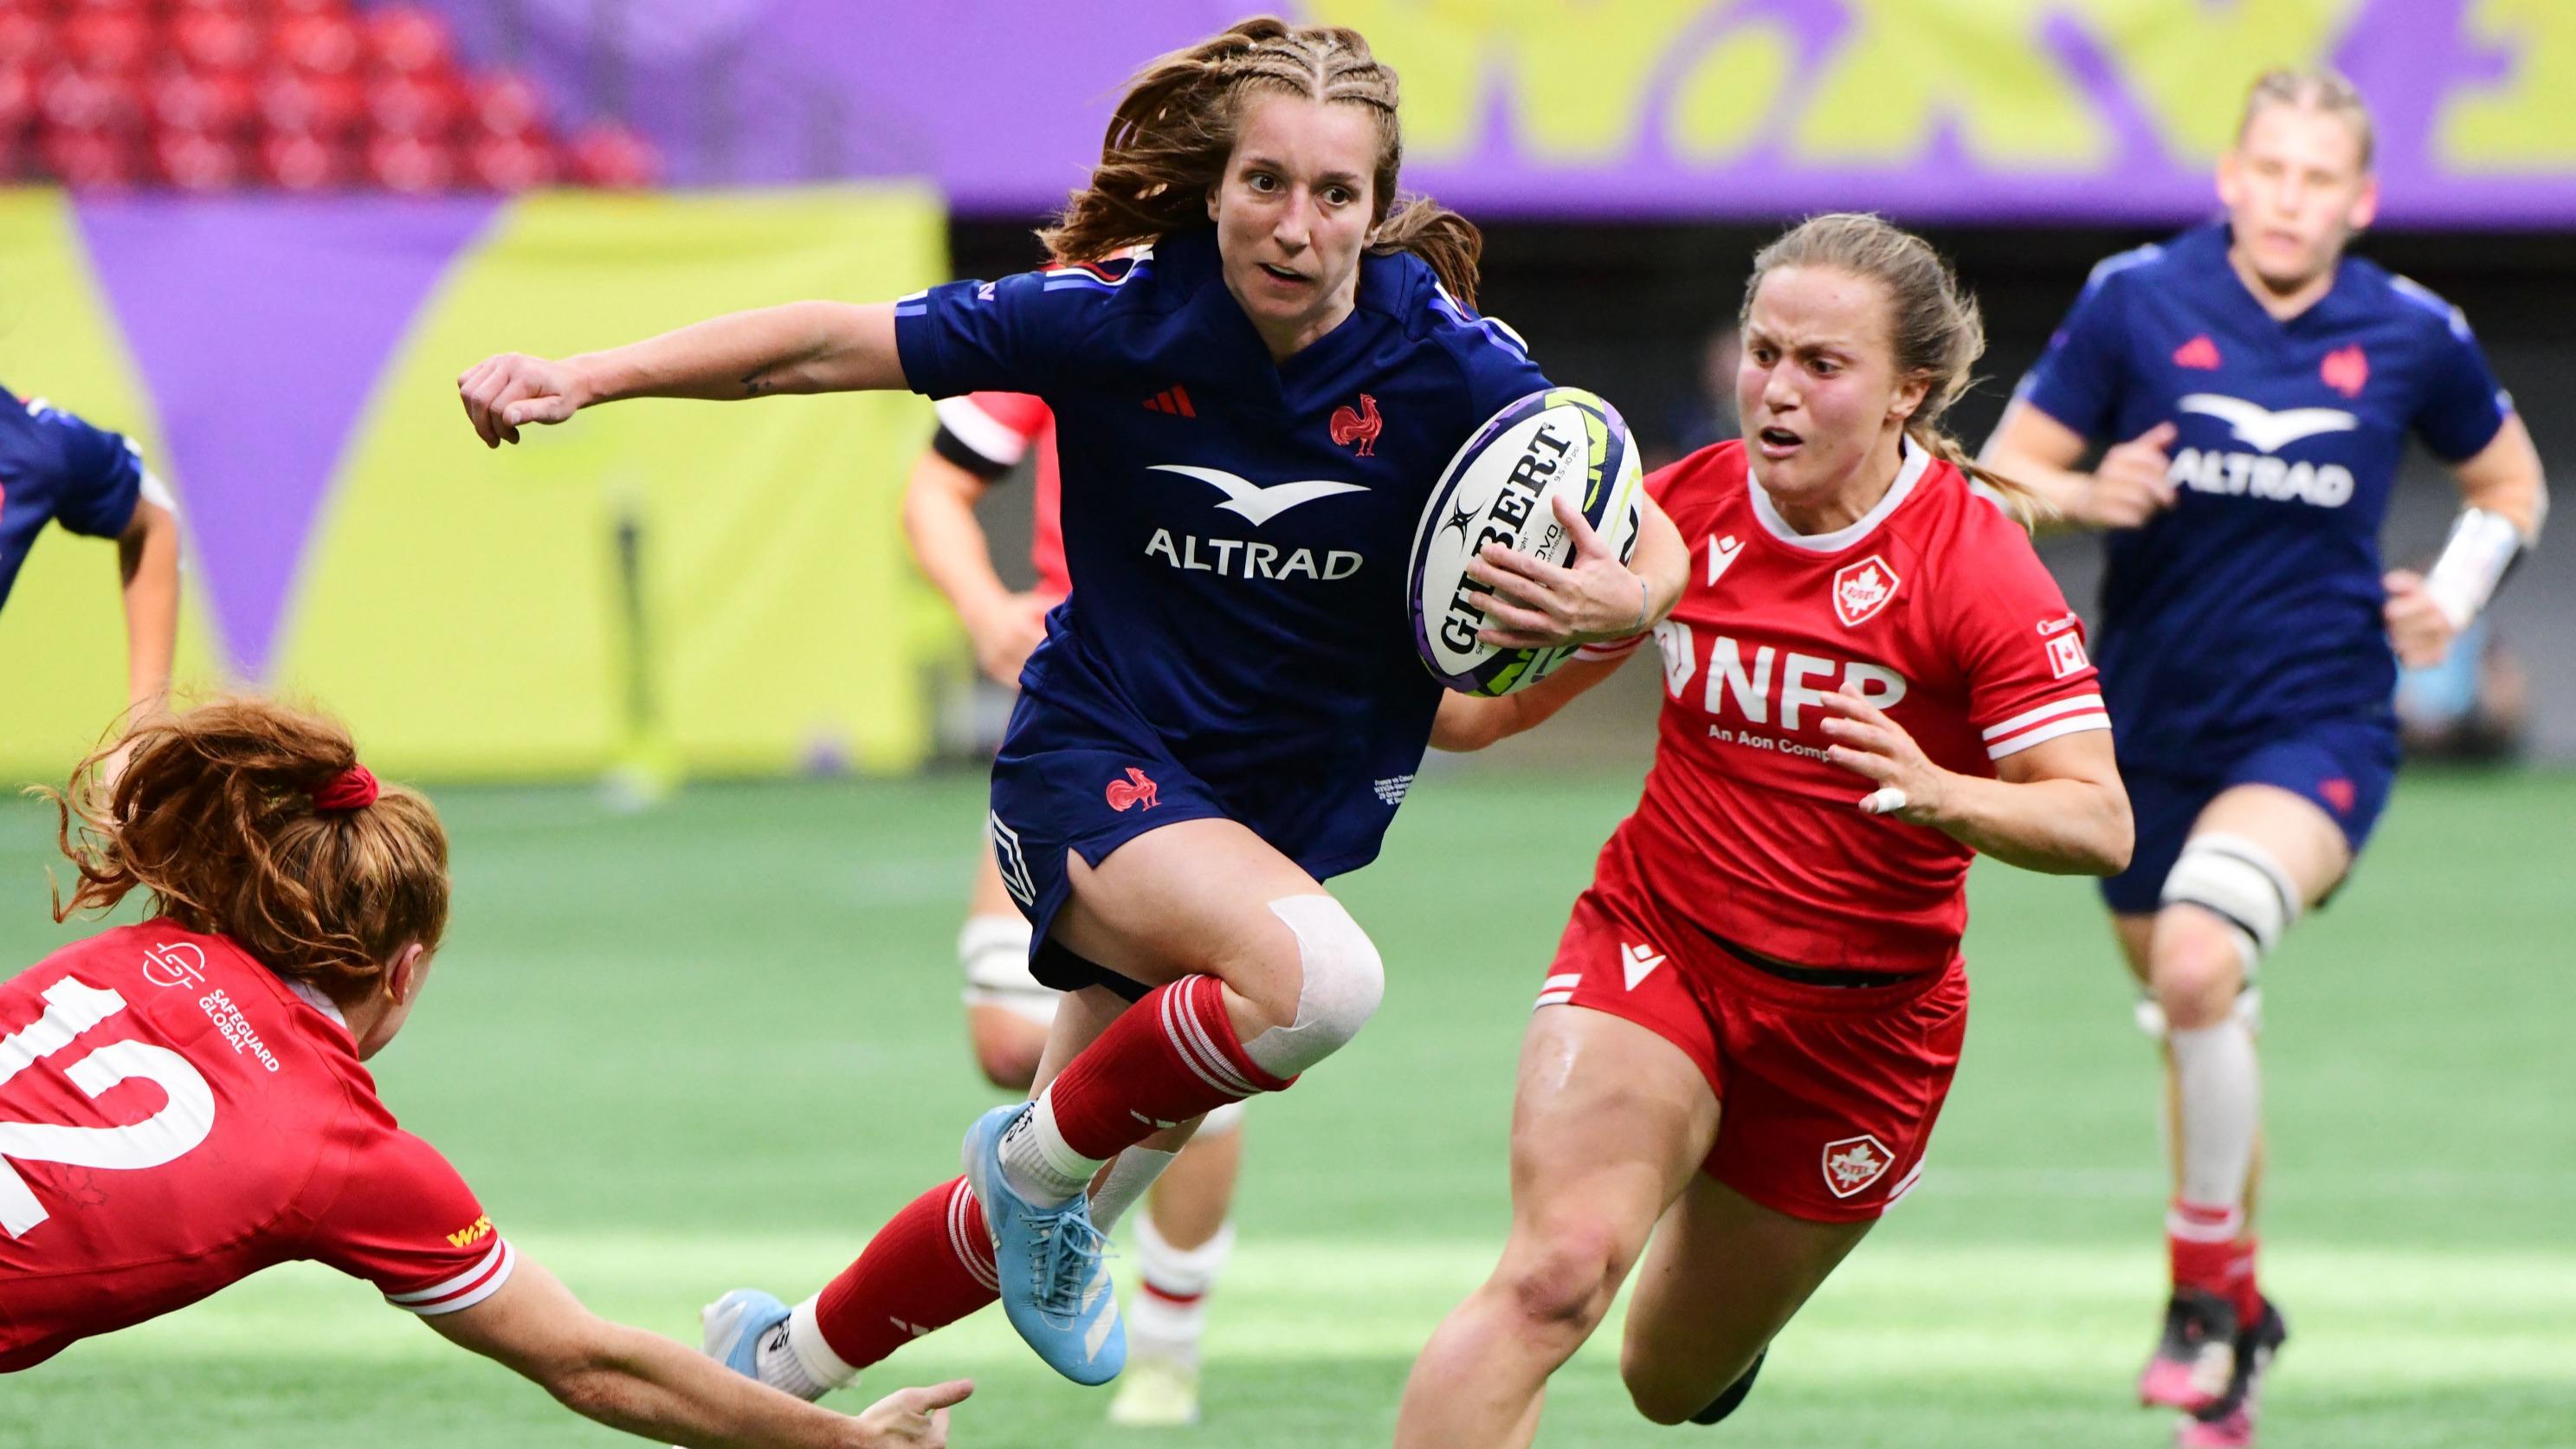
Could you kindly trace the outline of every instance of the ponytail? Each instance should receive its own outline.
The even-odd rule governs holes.
[[[68,903],[55,891],[52,911],[58,923],[83,910],[110,911],[134,890],[148,891],[154,911],[191,930],[227,936],[278,975],[310,984],[346,1004],[372,991],[386,963],[412,942],[434,950],[443,934],[449,899],[446,836],[435,812],[423,796],[399,786],[382,786],[360,765],[349,733],[333,720],[246,696],[222,700],[138,724],[79,763],[63,790],[39,789],[58,809],[58,846],[80,876]],[[110,785],[103,766],[121,751],[125,764]]]

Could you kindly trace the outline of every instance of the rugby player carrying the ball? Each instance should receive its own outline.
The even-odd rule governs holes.
[[[1683,600],[1655,630],[1667,684],[1656,754],[1638,809],[1612,836],[1561,940],[1525,1040],[1513,1129],[1513,1226],[1498,1269],[1440,1328],[1412,1370],[1396,1435],[1399,1447],[1529,1444],[1547,1378],[1593,1332],[1641,1253],[1646,1265],[1628,1315],[1621,1371],[1638,1410],[1656,1423],[1717,1422],[1743,1400],[1770,1340],[1917,1175],[1963,1039],[1968,994],[1960,952],[1968,865],[1979,852],[2040,872],[2110,874],[2127,862],[2133,831],[2082,629],[2008,509],[2020,490],[1970,464],[1938,425],[1984,346],[1978,309],[1930,246],[1872,216],[1832,215],[1809,220],[1760,252],[1747,290],[1737,391],[1746,437],[1686,457],[1647,481],[1696,554]],[[1535,725],[1615,668],[1632,641],[1597,647],[1521,695],[1443,700],[1434,745],[1471,750]]]

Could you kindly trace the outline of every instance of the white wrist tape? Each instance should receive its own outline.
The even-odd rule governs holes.
[[[2455,629],[2464,629],[2482,611],[2523,548],[2524,540],[2515,525],[2502,515],[2486,509],[2467,508],[2457,517],[2442,551],[2425,577],[2425,590]]]

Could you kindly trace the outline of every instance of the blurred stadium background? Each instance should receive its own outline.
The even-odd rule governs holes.
[[[434,785],[457,830],[458,918],[434,1003],[384,1067],[388,1101],[459,1160],[506,1228],[604,1308],[688,1336],[699,1300],[747,1275],[801,1292],[940,1161],[981,1096],[962,1047],[949,947],[1002,704],[905,558],[893,505],[932,419],[908,396],[646,406],[486,455],[456,413],[454,373],[491,350],[578,351],[727,309],[817,294],[867,300],[1035,263],[1030,227],[1080,176],[1118,83],[1139,62],[1248,13],[1210,0],[1051,7],[1000,0],[0,0],[0,382],[129,433],[180,491],[191,544],[180,674],[306,695],[349,717],[377,768]],[[2209,214],[2208,170],[2254,73],[2277,63],[2339,64],[2377,108],[2384,223],[2360,248],[2465,307],[2563,488],[2576,462],[2576,6],[2562,0],[1312,0],[1283,12],[1360,27],[1405,76],[1409,180],[1486,228],[1485,309],[1519,327],[1556,377],[1609,395],[1658,458],[1724,434],[1705,379],[1755,245],[1805,211],[1875,207],[1935,238],[1984,298],[1994,345],[1961,430],[1978,439],[2098,258]],[[2524,692],[2506,761],[2412,773],[2355,888],[2273,964],[2274,1269],[2299,1325],[2268,1420],[2275,1445],[2576,1444],[2576,1093],[2565,880],[2576,863],[2576,551],[2551,538],[2494,610],[2495,687]],[[1380,1441],[1405,1363],[1499,1242],[1508,1072],[1528,991],[1651,742],[1652,671],[1638,669],[1517,750],[1438,768],[1349,898],[1386,943],[1398,991],[1353,1066],[1255,1114],[1240,1267],[1217,1312],[1207,1443],[1323,1445]],[[2154,1076],[2088,890],[1980,872],[1977,1034],[1926,1185],[1802,1320],[1736,1437],[1771,1444],[2161,1444],[2164,1422],[2120,1408],[2157,1292]],[[276,1274],[0,1388],[0,1444],[578,1443],[600,1437],[324,1275]],[[112,550],[56,531],[35,551],[0,622],[0,782],[57,780],[123,701]],[[1092,1402],[1041,1378],[989,1325],[909,1349],[871,1383],[961,1368],[987,1377],[960,1444],[1106,1443]],[[0,960],[21,966],[66,936],[42,915],[50,812],[0,806]],[[1562,1378],[1545,1443],[1647,1443],[1597,1352]],[[1473,897],[1459,838],[1528,872],[1473,940],[1437,929],[1427,904]],[[2386,532],[2392,562],[2430,553],[2455,502],[2441,471],[2418,458]],[[1001,490],[985,510],[1008,579],[1025,552],[1025,492]],[[2096,547],[2080,538],[2047,547],[2071,597],[2090,602]],[[658,812],[616,813],[685,778]]]

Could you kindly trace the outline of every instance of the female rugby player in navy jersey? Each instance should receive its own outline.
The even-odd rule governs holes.
[[[1260,18],[1151,64],[1118,105],[1092,179],[1045,237],[1059,265],[990,283],[958,282],[885,305],[811,302],[720,318],[624,348],[557,361],[498,355],[461,376],[463,405],[488,445],[606,400],[908,387],[939,396],[990,388],[1042,395],[1059,415],[1066,554],[1083,587],[1052,615],[994,769],[990,832],[1006,884],[1034,926],[1033,971],[1066,991],[1033,1102],[995,1110],[968,1135],[966,1178],[933,1189],[897,1215],[846,1273],[798,1309],[744,1290],[709,1308],[709,1349],[779,1386],[818,1394],[908,1339],[1000,1296],[1017,1331],[1068,1378],[1100,1383],[1125,1355],[1095,1227],[1131,1201],[1195,1118],[1224,1103],[1283,1088],[1358,1032],[1384,991],[1376,948],[1320,881],[1369,861],[1424,751],[1440,696],[1402,624],[1406,553],[1428,491],[1455,450],[1498,409],[1548,384],[1512,332],[1471,312],[1479,238],[1466,220],[1426,202],[1397,203],[1396,80],[1354,31]],[[1687,555],[1669,522],[1653,509],[1628,568],[1568,512],[1578,551],[1566,569],[1499,552],[1470,569],[1494,594],[1488,640],[1518,647],[1625,636],[1662,615],[1679,593]]]
[[[2376,211],[2370,118],[2359,94],[2333,73],[2274,72],[2257,81],[2218,179],[2226,220],[2103,262],[1986,448],[1987,461],[2039,489],[2067,519],[2110,530],[2098,662],[2137,823],[2134,863],[2102,886],[2123,955],[2152,998],[2146,1016],[2166,1041],[2177,1184],[2167,1223],[2173,1287],[2163,1336],[2139,1384],[2143,1402],[2185,1409],[2184,1449],[2232,1449],[2252,1442],[2261,1375],[2286,1331],[2256,1286],[2249,1209],[2258,1154],[2259,1092],[2253,1013],[2256,965],[2295,920],[2344,880],[2386,802],[2398,755],[2394,655],[2412,666],[2438,661],[2538,530],[2546,501],[2540,460],[2459,312],[2423,288],[2344,251]],[[2383,572],[2376,539],[2410,431],[2451,466],[2467,505],[2430,574]],[[2072,471],[2095,440],[2115,442],[2092,472]]]
[[[146,467],[130,441],[37,399],[22,400],[0,389],[0,604],[4,604],[38,534],[53,520],[72,532],[117,540],[127,627],[129,705],[138,716],[156,711],[168,690],[177,633],[180,587],[180,542],[175,497]]]

